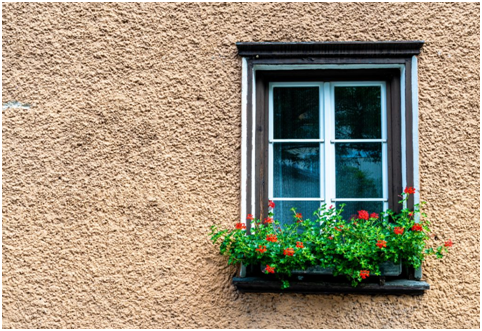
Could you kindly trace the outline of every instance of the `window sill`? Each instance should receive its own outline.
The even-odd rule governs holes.
[[[413,280],[403,279],[388,280],[382,285],[379,283],[360,283],[357,287],[353,287],[347,282],[313,281],[290,281],[290,287],[286,289],[282,290],[280,281],[275,280],[262,277],[233,277],[233,283],[241,293],[292,293],[315,294],[350,293],[359,294],[397,294],[422,295],[425,291],[430,289],[430,285],[426,282]]]

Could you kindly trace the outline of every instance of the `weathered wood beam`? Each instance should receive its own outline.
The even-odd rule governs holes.
[[[338,57],[343,56],[354,57],[409,57],[419,54],[425,41],[416,41],[362,41],[318,42],[237,42],[238,54],[245,57],[265,58],[274,57],[304,57],[309,56]]]

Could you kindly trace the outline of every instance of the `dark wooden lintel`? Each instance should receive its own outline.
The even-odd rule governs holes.
[[[379,282],[375,283],[361,283],[356,287],[352,287],[349,283],[310,281],[292,281],[289,288],[281,290],[281,282],[275,280],[267,279],[260,277],[248,277],[244,278],[238,277],[234,277],[233,282],[239,292],[246,293],[292,293],[315,294],[354,293],[352,294],[394,294],[398,295],[403,294],[416,295],[420,295],[431,288],[427,282],[401,279],[387,281],[381,286]]]
[[[245,57],[265,58],[276,57],[274,58],[287,57],[305,57],[309,56],[318,57],[338,57],[342,56],[351,57],[408,57],[419,54],[425,41],[367,41],[323,42],[237,42],[238,54]]]

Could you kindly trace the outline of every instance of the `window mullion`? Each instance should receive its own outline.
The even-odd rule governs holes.
[[[324,143],[325,159],[324,180],[325,188],[325,201],[327,205],[330,205],[332,201],[336,196],[335,169],[335,145],[330,143]],[[333,91],[331,84],[327,82],[323,85],[324,105],[324,126],[325,142],[334,139],[334,122]]]

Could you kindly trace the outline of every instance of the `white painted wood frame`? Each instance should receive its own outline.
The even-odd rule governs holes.
[[[253,141],[247,142],[247,135],[248,122],[247,113],[247,104],[249,99],[251,99],[252,107],[252,117],[250,120],[255,124],[256,112],[256,104],[255,100],[256,90],[256,70],[288,70],[311,69],[383,69],[396,68],[400,70],[401,119],[402,174],[403,187],[407,185],[406,174],[407,166],[413,167],[413,175],[414,185],[417,189],[415,196],[415,204],[419,203],[419,195],[418,191],[420,184],[418,166],[418,155],[419,151],[418,140],[418,87],[417,64],[417,57],[413,55],[411,65],[411,78],[412,90],[411,100],[412,102],[413,122],[407,125],[412,125],[413,131],[413,164],[408,165],[405,157],[406,149],[405,97],[406,79],[405,64],[318,64],[310,65],[304,64],[284,65],[272,64],[254,65],[250,67],[252,71],[250,76],[248,72],[249,65],[246,57],[242,59],[242,107],[241,111],[242,117],[242,124],[241,133],[242,137],[241,152],[241,221],[245,222],[247,214],[250,213],[254,215],[256,199],[251,199],[251,203],[248,207],[246,203],[247,195],[247,175],[248,167],[251,167],[251,173],[255,174],[255,145]],[[329,92],[330,86],[328,82],[323,84],[324,108],[330,101],[331,97]],[[326,154],[329,147],[335,145],[323,139],[319,140],[325,147],[325,151],[319,155]],[[251,150],[252,160],[250,165],[247,164],[247,155],[249,148],[246,146],[252,146]],[[248,95],[248,77],[252,76],[252,87],[251,95]],[[255,192],[254,176],[251,177],[251,195],[254,196]],[[334,185],[329,185],[330,178],[325,178],[325,187],[330,187],[334,189]],[[255,136],[255,125],[252,125],[252,140]],[[325,198],[334,194],[330,193],[325,189]],[[328,115],[324,115],[325,123]],[[290,201],[294,198],[288,198]]]

